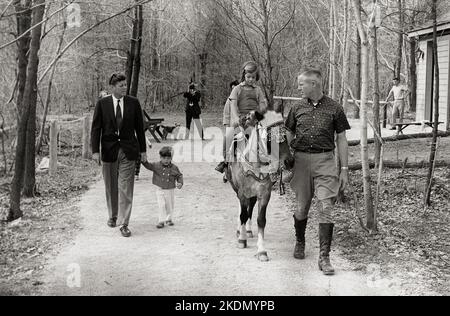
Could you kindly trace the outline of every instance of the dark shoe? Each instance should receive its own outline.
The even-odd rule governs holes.
[[[223,178],[223,183],[227,183],[228,181],[228,180],[225,174]]]
[[[111,228],[115,228],[117,226],[116,221],[117,223],[117,218],[112,218],[108,220],[107,225]]]
[[[330,258],[329,255],[330,253],[333,234],[334,224],[319,224],[319,234],[320,250],[319,263],[318,261],[319,268],[323,273],[325,275],[334,275],[335,271],[333,267],[330,262]]]
[[[165,224],[163,223],[159,223],[156,227],[159,229],[161,229],[165,227]]]
[[[217,171],[221,173],[224,173],[227,167],[227,163],[224,161],[220,163],[219,164],[215,169]]]
[[[168,220],[170,221],[166,221],[165,224],[168,226],[174,226],[174,224],[172,220]]]
[[[122,226],[120,229],[122,236],[127,238],[131,236],[131,232],[128,228],[127,226]]]
[[[395,130],[398,129],[394,126],[393,126],[389,129],[391,130]]]
[[[308,219],[306,219],[301,221],[297,220],[294,215],[294,224],[296,235],[296,243],[294,251],[294,258],[301,260],[305,259],[305,233]]]

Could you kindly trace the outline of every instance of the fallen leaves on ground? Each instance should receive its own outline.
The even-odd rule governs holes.
[[[74,206],[82,194],[86,191],[93,180],[98,179],[100,169],[91,161],[78,158],[59,156],[58,158],[64,167],[58,169],[57,177],[51,177],[46,173],[38,173],[37,178],[37,193],[35,198],[22,200],[21,207],[24,213],[24,217],[11,223],[2,222],[0,229],[0,280],[0,295],[27,295],[34,294],[43,283],[39,279],[47,258],[53,256],[65,244],[71,241],[73,235],[79,228],[79,210]],[[9,201],[9,179],[1,179],[0,189],[0,219],[6,219]]]
[[[356,194],[349,197],[348,203],[337,205],[334,216],[336,222],[335,243],[343,255],[352,261],[356,266],[355,270],[363,270],[370,274],[368,267],[375,264],[380,270],[379,280],[399,280],[397,284],[404,294],[437,294],[448,295],[450,291],[450,193],[449,169],[436,169],[436,184],[433,188],[432,199],[433,203],[431,207],[424,207],[423,199],[427,170],[421,169],[404,171],[400,170],[386,170],[383,177],[378,212],[378,234],[370,235],[361,227],[359,217],[365,224],[365,217],[362,172],[355,172],[351,174],[351,182]],[[372,176],[373,197],[375,197],[376,181],[375,172]],[[353,200],[356,195],[357,203]]]

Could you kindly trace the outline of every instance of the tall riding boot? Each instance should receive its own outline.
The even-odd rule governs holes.
[[[294,224],[296,235],[296,243],[294,251],[294,258],[302,260],[305,259],[305,233],[308,219],[305,219],[301,221],[297,220],[295,216],[294,217]]]
[[[319,236],[320,248],[319,265],[319,269],[326,275],[334,275],[335,271],[332,265],[331,265],[329,256],[330,252],[333,234],[334,224],[319,224]]]

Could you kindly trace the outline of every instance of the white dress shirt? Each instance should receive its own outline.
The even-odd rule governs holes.
[[[122,117],[123,120],[124,106],[124,98],[122,97],[121,99],[117,99],[114,95],[112,95],[114,108],[114,114],[116,118],[117,112],[116,114],[117,110],[117,102],[120,101],[120,106]]]

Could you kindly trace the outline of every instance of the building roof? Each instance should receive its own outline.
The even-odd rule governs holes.
[[[438,32],[441,31],[450,30],[450,1],[444,0],[439,2],[437,10],[438,17],[437,18],[437,26]],[[414,29],[407,34],[411,37],[427,35],[433,32],[433,21],[431,20],[426,23]]]

